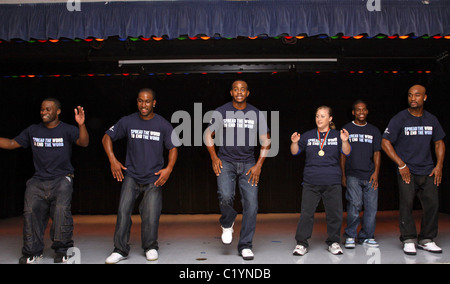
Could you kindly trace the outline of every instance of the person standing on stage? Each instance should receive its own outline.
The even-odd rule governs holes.
[[[210,124],[205,132],[205,142],[212,161],[212,168],[217,177],[219,202],[221,213],[220,222],[222,229],[222,242],[229,245],[232,241],[233,225],[238,212],[232,207],[235,194],[235,185],[237,180],[242,198],[243,214],[238,250],[244,260],[252,260],[254,256],[252,249],[252,243],[255,230],[258,207],[258,184],[262,166],[270,147],[270,139],[268,126],[262,113],[255,107],[246,101],[250,93],[247,83],[241,80],[233,81],[230,93],[233,100],[225,104],[215,110]],[[254,151],[258,138],[261,145],[259,157],[255,163]],[[216,152],[214,139],[219,147],[218,154]]]
[[[29,264],[42,259],[44,247],[44,233],[50,216],[52,223],[50,231],[50,236],[53,243],[52,248],[55,252],[54,263],[62,263],[68,261],[67,251],[73,244],[73,220],[71,212],[71,206],[73,187],[74,169],[71,162],[72,147],[73,143],[86,148],[89,143],[89,136],[85,124],[85,113],[83,108],[79,106],[74,109],[75,115],[75,120],[78,124],[78,128],[60,121],[61,105],[56,98],[48,98],[42,101],[40,112],[42,123],[31,125],[13,139],[0,138],[0,148],[11,150],[21,147],[26,148],[31,147],[35,172],[33,176],[27,181],[24,199],[24,216],[22,257],[18,260],[20,264]]]
[[[403,243],[404,254],[411,255],[416,255],[416,240],[418,240],[418,248],[435,253],[441,253],[442,249],[432,240],[437,236],[438,228],[438,188],[442,179],[442,171],[445,152],[445,145],[443,141],[445,134],[443,129],[436,117],[424,109],[424,103],[427,99],[426,88],[421,85],[413,85],[408,92],[408,108],[400,112],[391,119],[382,137],[382,148],[392,161],[396,163],[398,167],[397,178],[399,189],[400,239]],[[416,195],[422,203],[423,213],[420,232],[418,236],[413,215],[413,201]],[[431,153],[431,144],[433,144],[437,161],[435,167]]]
[[[146,255],[146,259],[150,261],[158,259],[158,229],[162,206],[162,187],[169,178],[177,159],[178,151],[172,137],[173,128],[167,120],[154,112],[156,100],[154,91],[145,87],[139,91],[137,101],[138,112],[121,118],[116,124],[107,130],[102,140],[103,146],[109,160],[113,177],[122,183],[121,192],[114,238],[114,249],[110,256],[106,258],[106,264],[116,263],[127,258],[130,250],[129,240],[131,225],[131,217],[136,199],[143,194],[139,209],[142,221],[141,228],[142,247]],[[123,138],[127,138],[127,149],[125,165],[118,161],[114,154],[113,147],[113,142]],[[164,148],[168,149],[168,163],[165,168],[163,154]]]
[[[378,178],[381,160],[381,133],[377,128],[366,121],[368,113],[367,105],[363,100],[358,100],[353,104],[352,113],[355,119],[343,126],[349,133],[349,140],[352,147],[352,153],[348,158],[341,153],[342,185],[346,187],[347,211],[347,226],[344,233],[345,241],[345,248],[354,248],[356,238],[358,238],[358,243],[372,247],[378,247],[379,245],[374,238],[378,200]],[[364,208],[364,212],[359,233],[357,235],[357,228],[360,222],[360,213]]]
[[[349,135],[347,130],[336,131],[332,118],[332,111],[330,107],[326,106],[320,106],[316,112],[316,122],[317,128],[306,132],[301,135],[295,131],[291,136],[291,142],[290,150],[292,155],[297,155],[304,151],[306,155],[303,179],[303,186],[301,208],[301,213],[295,237],[297,244],[292,254],[302,256],[308,252],[308,240],[312,234],[314,219],[314,214],[321,198],[322,198],[326,214],[328,239],[326,240],[329,252],[335,255],[342,254],[343,252],[339,244],[343,213],[340,158],[340,152],[348,156],[351,151],[351,147],[348,141]]]

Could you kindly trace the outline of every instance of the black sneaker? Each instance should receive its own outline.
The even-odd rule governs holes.
[[[57,253],[54,258],[54,263],[66,263],[68,260],[69,259],[68,256],[62,253]]]
[[[19,260],[19,264],[29,264],[34,263],[42,259],[43,257],[42,253],[41,255],[33,256],[23,255]]]

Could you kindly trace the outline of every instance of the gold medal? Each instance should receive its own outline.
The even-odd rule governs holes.
[[[328,135],[330,131],[330,130],[329,128],[323,140],[324,141],[321,141],[320,134],[319,130],[317,130],[317,135],[319,142],[320,149],[318,153],[319,156],[324,156],[325,152],[323,150],[324,145]]]

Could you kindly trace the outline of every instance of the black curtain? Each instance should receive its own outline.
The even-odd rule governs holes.
[[[151,87],[157,92],[157,103],[155,111],[169,120],[176,111],[187,111],[194,119],[194,103],[201,103],[202,115],[229,101],[229,91],[232,81],[240,77],[248,81],[251,93],[248,101],[262,110],[279,113],[279,151],[277,157],[267,158],[262,171],[259,196],[261,213],[283,213],[300,211],[304,155],[292,157],[289,151],[291,133],[295,131],[304,132],[315,127],[314,116],[315,110],[320,104],[333,107],[335,124],[340,127],[352,119],[351,108],[353,101],[360,98],[369,103],[369,121],[383,131],[391,117],[407,106],[407,91],[412,84],[420,83],[427,86],[428,99],[424,107],[439,118],[447,134],[450,133],[448,109],[445,103],[450,82],[448,72],[421,73],[379,73],[350,74],[346,72],[327,73],[220,74],[90,77],[49,78],[16,78],[0,79],[0,137],[13,138],[30,124],[40,122],[39,109],[41,101],[47,97],[56,97],[62,101],[61,120],[75,125],[73,110],[79,104],[85,108],[91,144],[86,148],[74,146],[72,159],[75,170],[75,178],[72,210],[74,214],[116,214],[120,192],[120,183],[113,180],[101,140],[105,130],[123,116],[136,111],[136,98],[139,88]],[[192,145],[179,147],[179,157],[174,170],[164,190],[163,213],[218,213],[216,178],[212,171],[209,155],[205,147]],[[22,214],[25,183],[34,173],[30,149],[0,150],[0,217],[16,216]],[[379,210],[398,210],[398,196],[395,176],[396,167],[383,152],[380,177]],[[440,191],[442,212],[450,213],[448,158],[447,153],[444,168],[444,176]],[[119,141],[114,144],[116,154],[123,162],[125,154],[126,141]],[[236,200],[236,208],[241,209],[239,196]],[[206,123],[194,126],[205,129]],[[180,123],[172,123],[175,128]]]

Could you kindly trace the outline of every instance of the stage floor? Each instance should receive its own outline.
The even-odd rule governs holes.
[[[129,258],[119,264],[312,264],[398,264],[421,263],[450,263],[450,214],[441,214],[439,221],[439,234],[435,241],[443,250],[443,254],[435,254],[417,249],[417,256],[409,256],[403,253],[399,235],[397,211],[381,211],[377,216],[376,240],[380,243],[380,248],[368,248],[359,244],[355,249],[343,249],[345,254],[336,256],[329,253],[325,244],[326,234],[325,213],[316,213],[314,229],[310,243],[310,251],[305,256],[294,256],[292,252],[296,243],[294,237],[300,214],[259,214],[253,246],[255,257],[253,261],[245,261],[238,255],[237,246],[241,218],[239,214],[234,227],[234,239],[232,245],[223,245],[220,239],[221,231],[218,221],[220,215],[161,215],[159,238],[159,259],[155,261],[147,261],[141,248],[140,235],[140,218],[137,214],[132,217],[133,221],[130,240],[131,248]],[[113,249],[113,234],[117,215],[74,215],[74,226],[75,256],[73,262],[84,264],[102,264]],[[0,219],[0,264],[16,264],[21,255],[22,241],[22,217]],[[53,263],[53,253],[47,227],[45,239],[46,245],[43,259],[38,263],[49,264]],[[416,211],[417,228],[420,228],[421,211]],[[344,214],[344,227],[346,214]]]

